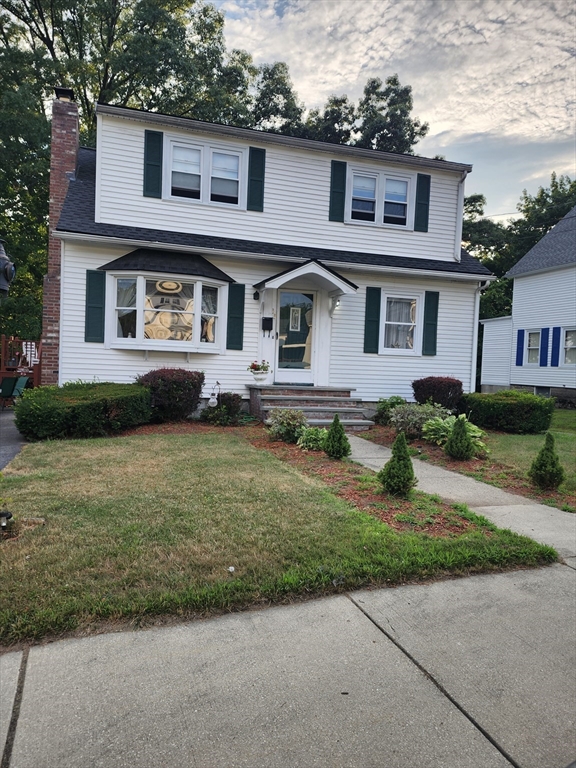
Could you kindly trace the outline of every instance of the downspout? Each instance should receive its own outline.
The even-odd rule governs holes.
[[[464,185],[467,175],[467,171],[463,171],[458,188],[458,193],[457,216],[455,238],[455,250],[454,255],[455,261],[460,262],[461,260],[461,248],[463,224],[464,187]]]
[[[479,322],[479,309],[481,292],[488,286],[490,281],[486,280],[478,283],[478,287],[475,289],[474,308],[473,333],[472,348],[471,377],[470,381],[471,383],[471,392],[475,392],[476,382],[477,350],[478,346]]]

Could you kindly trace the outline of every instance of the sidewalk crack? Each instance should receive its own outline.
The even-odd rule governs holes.
[[[415,665],[418,669],[463,715],[500,753],[514,768],[523,768],[507,752],[480,724],[471,714],[464,709],[464,708],[424,666],[385,629],[348,593],[346,595],[353,605],[360,610],[369,621],[388,639]],[[4,768],[3,764],[0,768]]]
[[[28,659],[30,647],[24,649],[21,661],[13,707],[5,744],[0,763],[0,768],[9,768],[10,764],[17,725],[19,717],[22,699]]]

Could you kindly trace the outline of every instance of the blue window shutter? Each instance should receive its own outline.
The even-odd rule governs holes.
[[[524,350],[524,346],[525,332],[522,328],[517,331],[516,359],[516,366],[523,366]]]
[[[331,161],[331,168],[330,202],[329,213],[329,221],[344,222],[346,186],[346,178],[347,166],[346,162],[336,161]]]
[[[431,176],[424,174],[417,174],[417,181],[415,208],[414,231],[428,232],[430,195]]]
[[[550,328],[542,328],[541,331],[540,343],[539,366],[542,367],[546,367],[548,362],[549,329]]]
[[[106,272],[88,270],[86,274],[85,328],[85,341],[89,342],[104,343],[105,308],[105,292]]]
[[[248,184],[247,197],[247,210],[260,212],[264,210],[264,192],[265,170],[265,157],[266,153],[264,149],[249,147],[249,154]]]
[[[426,291],[425,296],[424,313],[423,332],[422,355],[431,356],[435,356],[437,352],[437,331],[439,298],[439,292]]]
[[[163,149],[163,132],[145,130],[144,157],[144,172],[143,195],[147,197],[162,198],[162,171]]]
[[[226,348],[233,350],[243,350],[243,344],[244,317],[245,299],[245,284],[233,283],[229,285],[228,304],[227,333],[227,339]]]
[[[561,333],[561,327],[554,327],[552,330],[552,341],[551,362],[551,366],[555,367],[559,366],[560,353]]]
[[[381,299],[381,289],[373,287],[366,287],[366,294],[365,323],[364,340],[364,353],[378,353],[379,345],[380,323]]]

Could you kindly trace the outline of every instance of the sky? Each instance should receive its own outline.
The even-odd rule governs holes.
[[[486,213],[503,222],[514,212],[524,189],[534,195],[540,186],[549,187],[551,172],[576,177],[574,107],[576,100],[576,6],[573,0],[211,0],[226,15],[225,34],[228,48],[242,48],[251,53],[256,64],[286,61],[298,96],[307,108],[321,107],[330,94],[345,95],[357,102],[369,77],[382,78],[397,73],[402,85],[411,85],[414,104],[412,116],[430,124],[429,134],[415,146],[415,153],[429,158],[441,153],[447,160],[473,164],[474,168],[466,183],[466,194],[483,193],[487,199]]]

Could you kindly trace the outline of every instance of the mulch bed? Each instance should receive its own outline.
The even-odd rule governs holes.
[[[555,491],[540,491],[530,484],[529,480],[507,465],[495,461],[489,457],[482,459],[475,458],[468,461],[457,461],[447,456],[441,447],[421,440],[412,440],[409,447],[416,450],[422,455],[414,455],[414,458],[423,458],[431,463],[459,473],[471,476],[483,482],[493,485],[511,493],[518,494],[542,503],[552,504],[559,508],[568,504],[572,509],[576,509],[576,494],[572,493]],[[369,432],[364,434],[371,442],[388,447],[392,446],[396,436],[394,428],[386,426],[375,426]]]
[[[191,433],[232,432],[244,438],[259,450],[266,450],[282,461],[294,466],[303,473],[320,479],[338,496],[353,504],[356,508],[368,512],[398,531],[414,531],[437,537],[460,535],[469,530],[476,530],[478,526],[459,515],[451,504],[437,501],[433,515],[418,508],[418,502],[395,498],[379,491],[379,486],[369,481],[373,474],[369,469],[350,462],[333,460],[321,452],[303,451],[295,445],[271,440],[262,424],[238,427],[217,427],[197,422],[180,422],[155,425],[151,424],[142,426],[122,434],[182,434]]]

